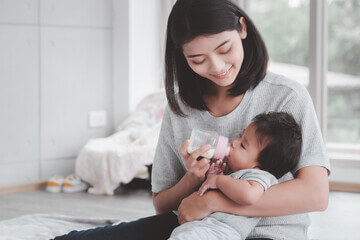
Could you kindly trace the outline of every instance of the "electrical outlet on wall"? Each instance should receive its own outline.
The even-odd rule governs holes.
[[[102,127],[106,126],[106,115],[107,115],[106,111],[90,111],[89,114],[89,128],[95,128]]]

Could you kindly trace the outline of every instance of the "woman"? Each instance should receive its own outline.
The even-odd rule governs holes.
[[[305,88],[297,83],[267,71],[268,54],[265,45],[258,31],[248,16],[240,9],[228,0],[177,0],[168,18],[166,48],[166,76],[165,80],[166,92],[169,105],[165,112],[153,166],[152,182],[153,202],[158,215],[128,223],[80,232],[73,232],[63,239],[116,239],[167,239],[174,228],[189,221],[200,220],[214,212],[224,212],[244,216],[263,217],[247,239],[307,239],[308,216],[302,213],[313,211],[322,211],[327,208],[328,198],[328,180],[329,164],[312,102]],[[232,140],[238,137],[254,116],[261,112],[280,111],[291,113],[302,128],[303,144],[300,162],[294,172],[287,174],[279,180],[280,184],[275,185],[267,190],[260,201],[250,206],[241,206],[224,196],[221,192],[209,191],[200,197],[196,193],[202,182],[209,167],[209,159],[203,158],[197,161],[200,155],[208,150],[208,146],[204,146],[191,154],[187,154],[188,138],[193,127],[216,131]],[[178,216],[171,212],[178,209]]]

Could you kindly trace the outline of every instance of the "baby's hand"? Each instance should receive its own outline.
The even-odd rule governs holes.
[[[198,193],[201,197],[208,189],[218,189],[216,182],[217,182],[217,177],[218,179],[219,175],[208,175],[206,180],[202,185],[198,191]]]
[[[212,175],[220,175],[224,174],[224,172],[226,168],[226,163],[223,163],[222,160],[219,160],[214,163],[212,163],[207,173],[206,174],[207,176]]]

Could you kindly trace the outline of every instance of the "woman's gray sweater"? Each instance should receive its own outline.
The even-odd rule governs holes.
[[[301,157],[299,163],[294,172],[285,175],[278,181],[281,182],[293,179],[296,171],[307,166],[324,166],[330,173],[330,167],[318,122],[312,101],[305,87],[294,81],[288,79],[283,76],[268,72],[265,77],[258,85],[255,89],[247,91],[240,104],[230,113],[221,117],[214,117],[207,111],[200,111],[189,107],[181,101],[178,101],[181,109],[188,117],[185,118],[175,115],[168,106],[165,111],[153,165],[152,172],[152,191],[156,193],[160,192],[173,186],[183,177],[187,170],[185,163],[178,151],[183,141],[190,138],[191,131],[194,127],[206,130],[217,131],[220,135],[227,136],[231,141],[238,137],[257,114],[274,111],[279,112],[286,112],[291,113],[301,127],[302,131],[303,144]],[[307,232],[310,221],[308,214],[298,214],[294,215],[277,217],[263,217],[247,238],[263,237],[274,239],[297,239],[301,240],[308,239]]]

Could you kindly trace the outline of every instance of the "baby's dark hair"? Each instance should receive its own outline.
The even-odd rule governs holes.
[[[259,168],[272,174],[277,178],[280,178],[289,171],[293,171],[299,162],[302,146],[302,140],[301,129],[291,114],[283,112],[270,112],[257,115],[253,120],[256,128],[255,132],[259,145],[266,144],[266,146],[260,153],[258,158]]]

